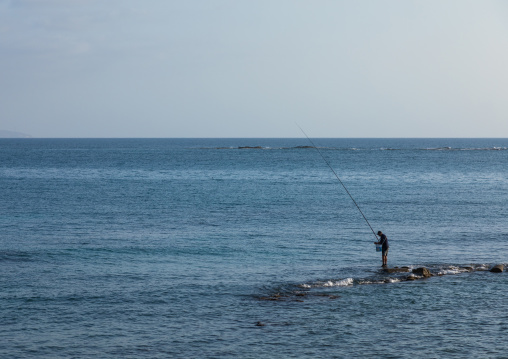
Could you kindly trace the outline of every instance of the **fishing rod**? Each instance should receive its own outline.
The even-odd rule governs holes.
[[[322,158],[328,166],[340,183],[355,205],[361,214],[371,230],[374,235],[376,239],[377,242],[378,238],[376,234],[365,215],[364,214],[355,200],[334,169],[330,164],[328,160],[327,160],[319,149],[307,135],[303,129],[297,124],[296,124],[315,149],[316,149]]]

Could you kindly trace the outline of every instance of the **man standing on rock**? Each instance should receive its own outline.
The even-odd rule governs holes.
[[[378,231],[377,234],[380,238],[379,242],[374,242],[374,244],[378,244],[382,245],[382,266],[385,267],[387,266],[387,257],[389,249],[389,246],[387,238],[385,234],[384,234],[380,231]]]

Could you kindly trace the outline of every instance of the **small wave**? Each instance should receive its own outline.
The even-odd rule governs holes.
[[[470,271],[467,268],[463,267],[449,266],[451,267],[440,269],[437,273],[437,275],[450,275],[462,273]]]
[[[354,285],[353,284],[354,281],[353,278],[347,278],[342,280],[336,281],[328,281],[321,285],[324,287],[342,287]]]
[[[399,278],[388,278],[384,280],[384,283],[396,283],[401,281],[401,279]]]
[[[351,278],[345,278],[345,279],[334,281],[336,280],[329,280],[325,282],[317,281],[319,282],[311,283],[312,284],[306,283],[298,285],[299,288],[308,289],[312,288],[329,287],[342,287],[349,286],[353,285],[355,279]]]
[[[477,265],[474,269],[474,270],[479,271],[488,271],[490,269],[490,265],[484,264],[481,264]]]

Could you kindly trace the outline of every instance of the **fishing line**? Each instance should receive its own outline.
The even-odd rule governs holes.
[[[327,160],[319,149],[307,135],[301,127],[297,124],[296,124],[315,149],[316,149],[322,158],[328,166],[340,183],[355,205],[361,214],[371,230],[377,240],[379,239],[378,238],[376,234],[365,215],[364,214],[355,200],[334,169]]]

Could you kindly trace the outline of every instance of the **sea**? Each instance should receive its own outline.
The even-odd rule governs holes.
[[[304,138],[192,139],[0,139],[0,358],[457,358],[508,358],[508,272],[492,273],[489,269],[498,264],[508,265],[508,139],[340,139]],[[402,271],[387,274],[374,244],[379,229],[389,240],[388,266]],[[430,270],[431,278],[412,273],[422,267]]]

